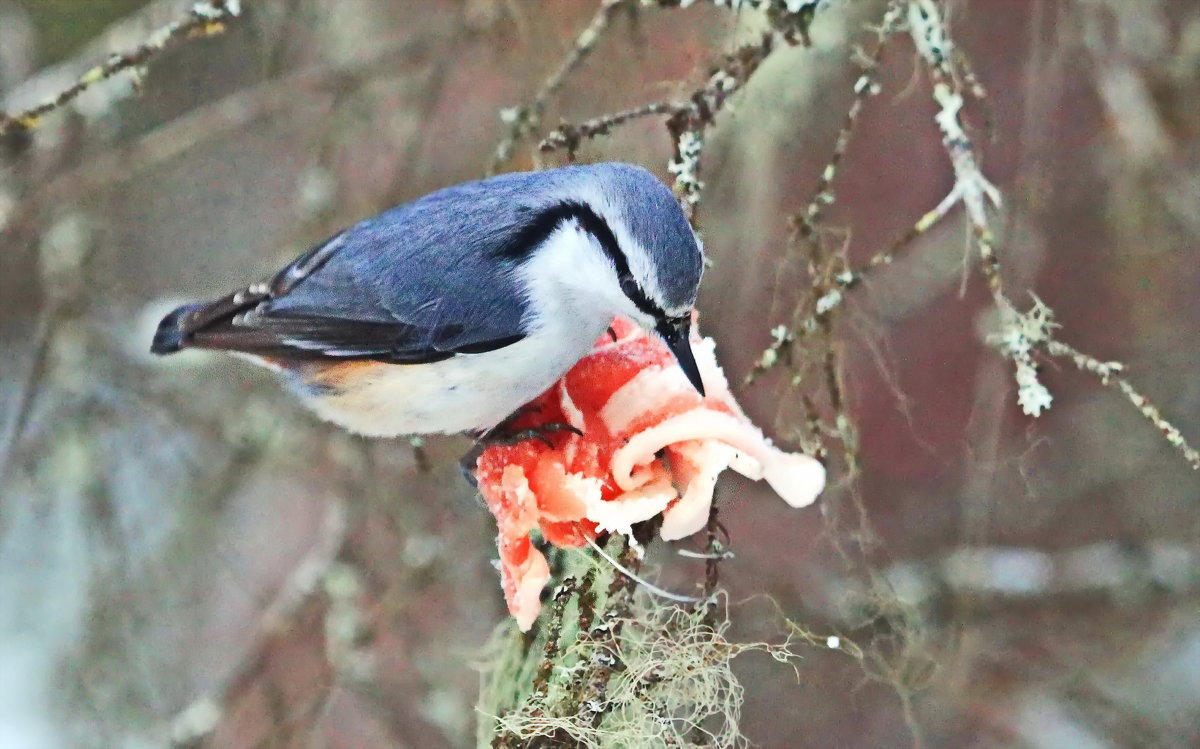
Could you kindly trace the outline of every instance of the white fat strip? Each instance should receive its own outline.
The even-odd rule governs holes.
[[[763,479],[763,469],[761,464],[753,458],[739,451],[735,450],[729,462],[729,468],[751,480],[757,481]]]
[[[635,467],[650,463],[658,451],[666,446],[690,440],[717,439],[753,457],[762,456],[765,446],[764,439],[760,432],[752,426],[726,413],[699,408],[669,418],[650,428],[632,436],[628,442],[614,453],[611,466],[612,475],[619,488],[629,490],[635,488],[632,474]]]
[[[567,473],[562,477],[561,488],[575,496],[586,509],[601,501],[603,483],[601,479],[588,477],[579,473]],[[555,522],[579,520],[578,515],[571,517],[560,517],[542,509],[542,517]]]
[[[602,532],[614,532],[632,536],[632,525],[649,519],[661,513],[678,495],[671,483],[669,476],[662,474],[659,479],[633,491],[628,492],[608,501],[601,500],[598,494],[588,502],[585,518],[597,524],[598,530]]]
[[[824,488],[826,481],[826,469],[822,463],[808,455],[787,453],[770,446],[767,459],[763,463],[765,480],[780,497],[791,506],[797,508],[807,506],[813,503]]]
[[[515,592],[511,608],[511,612],[521,632],[527,632],[536,620],[541,608],[540,597],[543,589],[550,578],[550,571],[544,555],[538,549],[531,549],[526,562],[517,575]]]
[[[589,352],[589,356],[615,348],[629,341],[644,337],[647,335],[646,331],[634,323],[628,332],[614,341],[607,331],[603,335],[603,343],[594,346],[593,349]]]
[[[585,425],[583,412],[578,408],[570,395],[566,385],[566,379],[565,377],[559,381],[558,387],[560,398],[560,406],[569,424],[580,432],[584,431]]]
[[[727,405],[736,414],[744,417],[744,413],[730,391],[727,379],[723,370],[717,362],[715,352],[715,342],[710,338],[701,338],[693,337],[691,341],[693,354],[705,385],[707,398],[719,400]]]
[[[681,499],[664,512],[660,535],[664,541],[678,540],[701,530],[707,522],[718,477],[736,453],[733,448],[716,441],[706,440],[675,445],[671,449],[672,473],[686,485]]]
[[[825,486],[825,468],[810,456],[783,453],[770,444],[758,429],[748,422],[725,413],[699,408],[675,416],[631,437],[628,442],[614,453],[610,468],[615,482],[623,489],[634,489],[633,471],[636,466],[650,463],[658,451],[666,446],[689,440],[717,440],[754,459],[762,465],[762,474],[772,488],[792,507],[809,505]]]
[[[717,363],[715,351],[715,341],[711,338],[694,336],[692,340],[692,349],[706,386],[707,397],[721,401],[737,416],[744,419],[748,418],[730,391],[727,379],[721,366]],[[758,461],[742,452],[733,450],[727,466],[742,475],[755,481],[763,479],[762,466]]]
[[[512,497],[518,507],[518,511],[507,516],[507,523],[501,524],[501,531],[512,537],[524,535],[530,532],[537,524],[538,511],[536,497],[533,493],[523,469],[516,465],[505,466],[501,479],[501,489]]]
[[[678,366],[664,368],[653,366],[642,370],[613,393],[600,411],[601,419],[611,434],[622,434],[634,420],[646,414],[648,404],[660,403],[677,395],[695,394],[698,402],[700,397]]]

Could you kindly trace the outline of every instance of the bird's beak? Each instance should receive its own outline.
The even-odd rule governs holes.
[[[659,322],[655,330],[666,344],[675,357],[687,378],[700,394],[704,397],[705,391],[701,375],[690,346],[689,334],[691,321],[689,316]]]

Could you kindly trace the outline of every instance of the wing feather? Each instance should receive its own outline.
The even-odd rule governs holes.
[[[314,247],[266,280],[213,301],[182,306],[161,321],[151,351],[168,354],[186,347],[232,350],[270,357],[298,359],[373,359],[395,363],[422,363],[503,348],[524,338],[527,304],[515,274],[522,259],[511,247],[525,240],[521,233],[540,206],[529,203],[530,191],[519,177],[466,184],[440,191],[360,223]]]

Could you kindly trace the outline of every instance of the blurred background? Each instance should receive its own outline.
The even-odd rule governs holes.
[[[0,144],[0,749],[76,747],[455,747],[472,745],[478,676],[471,664],[504,611],[494,568],[494,524],[456,468],[464,439],[363,441],[315,421],[265,373],[228,357],[192,352],[157,360],[146,352],[156,320],[180,300],[213,296],[262,276],[341,226],[442,186],[481,176],[506,129],[498,112],[530,99],[598,8],[595,0],[243,0],[243,15],[218,36],[187,40]],[[810,648],[795,671],[762,655],[739,658],[746,736],[762,747],[1179,747],[1200,745],[1200,479],[1121,396],[1063,364],[1042,367],[1054,406],[1035,421],[1017,408],[1011,363],[984,343],[995,313],[968,251],[969,227],[957,210],[852,293],[835,329],[862,472],[851,480],[838,470],[818,509],[792,510],[752,483],[725,477],[718,498],[736,557],[721,568],[733,601],[769,595],[734,608],[734,638],[777,637],[780,616],[858,642],[866,657]],[[1188,0],[949,0],[954,41],[989,95],[966,112],[986,172],[1005,195],[999,247],[1010,294],[1024,305],[1033,292],[1055,310],[1062,338],[1101,359],[1126,362],[1131,379],[1194,441],[1200,430],[1200,8]],[[812,27],[812,44],[775,50],[708,135],[700,225],[711,261],[699,306],[731,381],[741,381],[806,291],[805,260],[789,241],[788,219],[810,201],[853,98],[861,54],[883,2],[831,2]],[[892,40],[843,161],[822,228],[856,263],[893,244],[954,185],[924,71],[908,38]],[[691,92],[758,17],[702,2],[688,8],[621,7],[591,55],[550,101],[541,129]],[[187,13],[181,0],[0,0],[0,109],[15,113],[64,89],[87,69]],[[661,118],[644,118],[580,148],[580,159],[640,162],[666,179],[672,144]],[[799,391],[780,370],[738,391],[749,413],[791,448],[801,432]],[[686,589],[700,567],[660,548],[663,583]],[[531,168],[534,139],[519,143],[505,169]]]

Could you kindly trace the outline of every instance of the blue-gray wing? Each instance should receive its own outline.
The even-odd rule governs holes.
[[[214,301],[181,307],[162,321],[151,350],[164,354],[187,347],[224,349],[283,358],[367,358],[399,363],[419,363],[502,348],[523,338],[527,304],[518,279],[519,266],[530,248],[553,230],[538,221],[546,211],[547,198],[526,175],[510,175],[442,190],[359,223],[305,253],[269,279]]]

